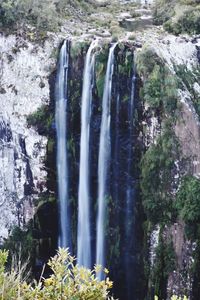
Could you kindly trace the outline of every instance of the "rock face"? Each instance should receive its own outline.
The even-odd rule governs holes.
[[[179,90],[179,96],[181,104],[179,120],[175,129],[177,135],[181,143],[183,155],[190,160],[190,173],[200,178],[200,124],[198,115],[194,108],[192,100],[192,94],[191,92],[184,83],[184,78],[182,78],[178,75],[180,80],[183,81],[183,88]],[[154,40],[153,45],[159,56],[161,56],[167,63],[173,72],[175,72],[176,68],[181,66],[185,67],[187,71],[192,71],[199,67],[199,62],[198,57],[199,53],[198,51],[200,44],[200,38],[189,38],[170,36],[170,35],[160,40]],[[197,77],[193,87],[198,95],[200,95],[200,88]]]
[[[194,107],[192,89],[188,89],[184,81],[184,76],[179,73],[176,73],[177,69],[184,66],[186,72],[192,72],[199,67],[199,50],[200,40],[199,38],[177,37],[170,35],[163,37],[157,35],[155,31],[149,36],[148,32],[146,33],[147,45],[153,48],[156,52],[168,66],[174,74],[178,75],[178,79],[182,84],[179,91],[180,110],[178,120],[175,127],[175,132],[180,143],[182,155],[188,162],[183,167],[183,173],[188,173],[197,177],[200,177],[200,126],[199,117]],[[172,237],[174,252],[175,250],[177,267],[169,276],[167,287],[169,300],[172,294],[180,294],[180,291],[186,290],[189,295],[192,287],[192,279],[190,271],[193,260],[193,255],[195,248],[195,244],[185,239],[185,224],[179,221],[166,229],[167,233]],[[159,130],[158,122],[155,118],[151,118],[146,135],[146,144],[147,146],[155,142]],[[153,230],[150,240],[150,261],[153,263],[155,259],[155,248],[151,246],[156,246],[156,242],[158,238],[159,231]],[[199,96],[199,87],[198,78],[196,78],[196,82],[193,83],[193,87]]]
[[[192,93],[184,83],[184,78],[178,75],[180,81],[183,81],[183,85],[179,92],[179,97],[181,105],[180,108],[180,114],[175,130],[177,136],[181,144],[183,154],[186,158],[190,160],[190,172],[195,176],[200,177],[200,127],[199,116],[195,110],[192,98]],[[191,72],[197,68],[199,68],[198,50],[200,45],[200,38],[177,37],[169,35],[163,38],[159,38],[154,35],[148,42],[155,50],[160,57],[165,61],[174,74],[177,68],[184,66],[185,70]],[[200,88],[197,77],[193,87],[198,95],[200,95]]]
[[[43,48],[28,42],[19,37],[13,36],[6,37],[1,34],[0,39],[0,101],[1,105],[0,112],[0,216],[0,243],[8,234],[13,225],[23,226],[32,217],[34,212],[33,203],[33,195],[35,197],[46,189],[45,184],[46,171],[44,169],[43,161],[45,156],[47,139],[40,135],[32,128],[27,127],[26,119],[28,115],[36,111],[41,105],[49,103],[49,86],[48,82],[49,68],[52,61],[49,57],[51,53],[51,49],[48,43]]]

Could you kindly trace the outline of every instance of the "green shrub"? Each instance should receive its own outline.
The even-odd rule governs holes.
[[[175,13],[175,12],[174,8],[176,3],[175,0],[167,0],[169,1],[163,0],[157,0],[153,9],[153,21],[155,25],[160,25],[164,23],[170,19]]]
[[[35,26],[40,29],[54,30],[57,25],[57,18],[56,9],[54,3],[50,0],[41,1],[37,0],[36,1],[28,0],[21,0],[17,1],[13,0],[5,0],[0,4],[1,18],[1,26],[12,26],[25,21],[30,24]]]
[[[156,65],[163,65],[163,63],[160,57],[156,54],[154,50],[148,47],[149,48],[143,48],[142,51],[137,54],[136,59],[137,70],[140,76],[144,77],[145,80],[151,73]]]
[[[5,0],[0,2],[0,27],[17,27],[16,25],[23,24],[30,24],[36,27],[40,31],[56,31],[60,26],[66,17],[70,16],[72,7],[76,8],[78,14],[78,9],[88,14],[95,6],[95,2],[91,0],[90,2],[83,0],[79,1],[79,0],[70,1],[72,0],[62,0],[58,1],[46,0],[41,1],[39,0],[17,0],[19,1],[11,0]],[[74,15],[75,13],[73,9]]]
[[[177,195],[177,198],[175,202],[175,206],[178,212],[178,215],[187,223],[200,223],[200,180],[194,177],[190,176],[187,176],[182,179],[181,185],[179,191]]]
[[[144,77],[144,82],[142,92],[142,96],[145,102],[147,102],[150,108],[164,112],[167,115],[174,116],[177,108],[178,88],[178,83],[175,76],[171,72],[163,62],[152,49],[147,48],[142,51],[139,54],[136,61],[137,65],[137,69],[140,75]]]
[[[199,34],[200,32],[200,9],[196,8],[190,8],[190,9],[185,11],[178,19],[174,21],[170,20],[164,23],[164,29],[168,31],[177,35],[182,33],[195,34]]]
[[[200,9],[199,9],[194,8],[187,10],[177,21],[180,27],[181,33],[184,32],[191,34],[199,34],[200,32]]]
[[[26,272],[30,270],[31,270],[34,259],[34,248],[35,244],[32,236],[32,232],[31,223],[27,226],[27,228],[23,230],[17,226],[13,228],[11,232],[9,237],[4,241],[2,248],[9,251],[8,262],[9,267],[13,267],[13,265],[16,266],[16,265],[19,261],[25,266],[26,264]]]
[[[53,120],[53,116],[49,111],[49,106],[47,105],[42,105],[37,111],[32,114],[31,113],[28,117],[27,115],[27,122],[28,126],[32,126],[36,128],[39,134],[44,135],[48,135],[48,134],[51,129],[52,124]]]
[[[157,294],[159,299],[165,299],[166,297],[167,280],[170,273],[174,271],[176,267],[175,260],[176,259],[172,241],[164,241],[163,235],[161,232],[159,239],[159,243],[156,249],[156,259],[155,264],[153,268],[153,278],[152,278],[155,294]]]
[[[177,65],[179,66],[174,66],[178,80],[179,87],[184,90],[186,87],[189,92],[195,109],[199,117],[200,117],[200,96],[198,92],[194,89],[194,83],[198,82],[200,75],[200,67],[196,67],[191,70],[188,69],[187,66],[183,65]]]
[[[143,201],[144,208],[149,220],[154,224],[159,223],[164,223],[171,221],[173,217],[173,197],[172,188],[174,179],[172,174],[176,168],[175,162],[178,156],[178,142],[171,127],[171,123],[163,129],[163,132],[157,140],[145,153],[142,158],[141,165],[142,178],[141,179],[141,185]]]
[[[177,0],[179,1],[171,0],[157,0],[153,12],[153,19],[155,25],[159,25],[163,24],[166,31],[173,33],[177,35],[182,33],[195,34],[200,34],[200,7],[198,6],[199,2],[198,0]],[[182,13],[176,13],[182,11]]]

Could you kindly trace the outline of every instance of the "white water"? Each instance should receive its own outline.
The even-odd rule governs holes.
[[[103,106],[101,126],[100,139],[99,153],[98,164],[98,205],[97,228],[97,232],[96,255],[96,264],[105,265],[105,220],[106,212],[105,214],[106,208],[106,187],[108,171],[110,160],[110,117],[111,119],[110,112],[111,102],[112,84],[112,80],[114,68],[114,51],[117,44],[115,44],[110,48],[107,66],[106,76],[104,86],[103,101],[102,106]],[[102,271],[99,275],[99,279],[103,279],[103,274]]]
[[[67,43],[65,40],[60,51],[59,63],[57,76],[56,83],[56,91],[55,95],[56,99],[56,113],[55,118],[56,122],[57,142],[57,162],[58,190],[59,204],[60,222],[60,226],[59,239],[58,243],[60,247],[67,247],[71,248],[70,220],[69,215],[68,182],[68,173],[67,150],[67,84],[69,61],[69,55]]]
[[[89,151],[90,129],[91,106],[92,100],[92,92],[94,76],[94,69],[95,55],[93,51],[96,45],[96,41],[93,41],[88,50],[86,57],[85,65],[84,69],[83,86],[82,95],[81,118],[81,130],[80,153],[79,189],[78,194],[78,244],[77,259],[78,265],[83,266],[89,268],[91,267],[91,244],[90,221],[90,207],[89,166]]]

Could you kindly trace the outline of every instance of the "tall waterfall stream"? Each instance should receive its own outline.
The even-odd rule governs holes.
[[[89,151],[90,129],[90,122],[92,98],[92,92],[94,77],[94,64],[95,60],[93,51],[96,44],[95,40],[90,46],[86,56],[85,67],[83,81],[82,101],[81,112],[81,129],[80,152],[80,167],[79,180],[78,203],[78,232],[77,245],[78,249],[77,258],[78,264],[90,268],[91,266],[91,246],[90,242],[91,238],[90,227],[90,202],[89,179]]]
[[[57,73],[56,86],[56,118],[57,146],[57,172],[59,207],[59,230],[58,245],[62,247],[68,247],[72,254],[77,254],[77,265],[90,268],[97,264],[107,268],[109,255],[111,261],[117,258],[125,272],[126,290],[126,299],[131,299],[132,273],[129,272],[129,265],[133,267],[134,263],[134,226],[135,184],[133,176],[134,152],[134,126],[135,92],[136,77],[134,65],[134,59],[132,59],[130,71],[120,75],[119,60],[116,53],[119,49],[117,43],[110,46],[105,64],[102,94],[101,98],[98,93],[99,103],[97,101],[97,62],[99,48],[98,41],[94,40],[90,45],[86,53],[82,81],[82,94],[80,98],[80,130],[76,138],[79,142],[79,161],[77,170],[78,178],[78,184],[72,187],[70,168],[73,163],[69,157],[69,135],[73,135],[68,121],[71,102],[70,96],[76,91],[69,92],[70,73],[71,50],[69,41],[64,41],[60,51]],[[78,197],[76,207],[76,213],[73,212],[71,194],[73,189],[77,189],[76,196],[72,197]],[[127,80],[127,90],[123,90],[120,86],[120,80]],[[111,241],[108,235],[108,226],[112,227]],[[104,279],[104,274],[102,270],[98,275],[99,280]],[[74,216],[76,216],[77,227],[73,228]],[[117,257],[117,251],[124,252],[123,256]],[[112,240],[118,245],[119,250],[112,244]],[[110,210],[111,198],[114,211]],[[120,231],[124,234],[119,238]],[[95,156],[95,167],[92,171],[94,163]],[[94,138],[94,131],[97,132]],[[95,139],[95,144],[91,146]],[[113,218],[108,223],[109,218]]]
[[[105,257],[104,253],[105,241],[104,243],[105,237],[105,217],[106,201],[107,193],[106,195],[107,181],[107,175],[109,167],[110,161],[110,154],[111,150],[110,139],[110,122],[111,114],[110,116],[111,104],[112,82],[113,77],[114,65],[114,51],[117,44],[114,44],[110,49],[109,54],[106,74],[104,86],[103,98],[102,107],[103,105],[100,138],[99,152],[98,167],[98,206],[97,229],[96,256],[96,263],[103,266],[105,265]],[[102,271],[99,275],[99,279],[103,279],[103,274]]]
[[[57,143],[57,162],[58,184],[59,207],[60,219],[60,229],[59,240],[58,244],[62,247],[69,247],[71,250],[71,234],[69,206],[68,187],[68,169],[67,146],[67,101],[68,103],[67,94],[68,79],[69,59],[69,44],[65,40],[60,51],[59,63],[58,68],[56,84],[56,91],[55,95],[56,99],[56,115],[55,117],[56,121]]]

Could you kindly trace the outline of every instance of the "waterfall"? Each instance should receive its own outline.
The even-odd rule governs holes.
[[[91,106],[92,100],[92,92],[94,75],[94,71],[95,55],[93,51],[96,45],[96,41],[93,41],[88,50],[86,57],[85,65],[84,69],[83,86],[82,95],[81,118],[81,129],[80,152],[80,163],[79,180],[78,203],[78,243],[77,259],[78,265],[83,266],[89,268],[91,267],[91,244],[90,221],[90,204],[89,169],[89,151],[90,129]]]
[[[120,103],[120,98],[119,91],[116,96],[115,118],[115,130],[114,128],[115,135],[114,148],[114,152],[113,154],[114,158],[113,177],[114,187],[113,196],[115,200],[114,199],[117,208],[116,211],[116,223],[117,225],[119,221],[118,218],[118,207],[117,207],[119,204],[120,195],[119,179],[120,165],[119,167],[120,149]]]
[[[68,187],[68,172],[67,149],[67,82],[68,78],[69,58],[69,41],[64,41],[60,51],[60,55],[59,59],[57,76],[56,81],[55,95],[56,101],[56,112],[55,116],[57,139],[57,165],[58,187],[59,209],[60,224],[59,233],[59,239],[58,243],[60,247],[69,247],[71,250],[71,235],[69,206]]]
[[[109,54],[106,74],[104,87],[102,109],[102,116],[100,136],[99,154],[98,161],[98,205],[97,228],[96,256],[96,263],[105,266],[105,227],[105,221],[106,199],[107,185],[106,187],[108,171],[110,159],[110,112],[112,89],[112,80],[114,69],[114,51],[117,44],[114,44],[110,49]],[[99,275],[99,279],[103,279],[103,274],[102,271]]]
[[[134,243],[135,243],[134,239],[135,235],[134,226],[134,221],[135,215],[134,217],[135,197],[135,185],[133,173],[134,149],[133,150],[134,143],[133,145],[134,139],[134,122],[135,100],[135,96],[136,74],[135,65],[133,65],[133,71],[131,81],[131,92],[130,99],[128,107],[128,138],[129,144],[128,142],[127,156],[126,169],[127,167],[126,176],[126,190],[125,201],[125,220],[124,218],[125,226],[125,242],[124,240],[125,245],[126,253],[124,257],[125,259],[126,281],[126,285],[127,295],[128,299],[132,299],[133,285],[134,270],[135,264],[133,260],[133,255],[134,251],[133,250],[135,246]]]
[[[129,135],[128,153],[127,156],[127,176],[126,183],[127,181],[126,194],[126,216],[125,220],[126,224],[126,228],[125,233],[126,233],[127,243],[129,243],[129,240],[132,229],[129,223],[133,218],[133,214],[132,207],[134,195],[134,188],[132,172],[133,152],[133,126],[134,122],[133,117],[134,119],[135,93],[135,89],[136,77],[135,68],[133,68],[133,73],[131,81],[131,91],[130,100],[128,108],[128,115],[129,129],[128,127]]]

